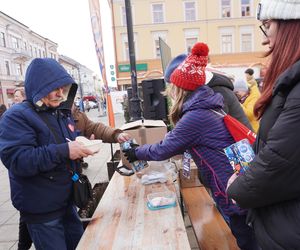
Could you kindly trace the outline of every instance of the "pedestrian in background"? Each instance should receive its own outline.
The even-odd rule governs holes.
[[[175,68],[170,76],[170,95],[174,100],[169,117],[175,126],[165,137],[164,140],[155,144],[148,144],[132,148],[124,152],[130,162],[138,160],[150,160],[159,161],[168,159],[173,156],[187,152],[191,155],[201,174],[205,186],[211,189],[213,197],[222,213],[229,217],[231,231],[235,237],[240,248],[252,250],[257,249],[256,243],[252,229],[245,223],[247,211],[239,208],[228,199],[225,190],[228,179],[233,173],[233,169],[222,150],[235,142],[226,127],[222,119],[212,111],[223,109],[223,97],[218,93],[214,93],[212,89],[205,84],[207,80],[205,72],[205,68],[207,64],[208,48],[206,44],[202,43],[198,43],[194,45],[191,53]],[[169,72],[169,67],[173,68],[173,63],[177,64],[177,57],[170,62],[165,72]]]
[[[254,112],[260,119],[260,127],[254,147],[256,156],[249,169],[244,175],[232,176],[229,182],[228,193],[229,197],[233,199],[243,208],[251,208],[248,215],[248,222],[254,229],[256,237],[262,249],[275,250],[299,249],[300,245],[300,187],[299,183],[300,175],[300,96],[300,0],[263,0],[259,2],[257,17],[262,23],[260,27],[264,35],[262,44],[268,46],[269,50],[266,54],[270,59],[264,82],[262,94],[255,106]]]
[[[19,103],[24,102],[22,101],[26,99],[25,91],[24,87],[18,87],[14,89],[14,103]]]
[[[6,104],[1,104],[0,107],[0,118],[1,120],[2,116],[7,109],[5,105]]]
[[[249,88],[250,88],[255,85],[257,88],[258,86],[256,79],[255,81],[254,74],[254,70],[251,68],[247,68],[249,69],[246,69],[244,73],[245,73],[245,75],[247,82]]]
[[[260,96],[260,92],[256,84],[254,84],[250,87],[246,82],[245,80],[241,79],[237,79],[234,83],[234,92],[238,98],[245,113],[250,122],[254,132],[257,133],[259,126],[259,122],[254,114],[254,106],[256,102]]]
[[[94,153],[76,141],[69,142],[68,139],[74,140],[76,136],[73,120],[71,116],[71,106],[67,111],[59,109],[65,100],[69,100],[72,104],[77,90],[77,85],[72,78],[58,62],[49,58],[36,58],[31,63],[26,71],[25,86],[27,101],[11,107],[0,122],[0,156],[3,163],[9,172],[12,202],[15,208],[20,211],[21,217],[26,224],[36,249],[57,250],[64,250],[75,249],[83,232],[83,228],[72,199],[72,172],[76,172],[78,165],[77,160]]]

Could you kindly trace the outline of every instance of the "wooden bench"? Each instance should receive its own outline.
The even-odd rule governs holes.
[[[229,227],[220,213],[216,207],[213,200],[208,193],[205,187],[199,181],[197,173],[197,169],[192,169],[191,178],[187,179],[183,177],[180,170],[180,192],[186,209],[189,217],[198,243],[199,248],[202,250],[211,250],[215,249],[222,250],[230,250],[239,249],[236,243],[235,237],[233,236]]]

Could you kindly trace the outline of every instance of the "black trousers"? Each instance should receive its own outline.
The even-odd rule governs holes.
[[[241,250],[258,250],[262,249],[258,246],[253,229],[246,224],[246,216],[248,215],[234,215],[229,217],[229,221],[231,230],[237,241],[237,243]]]
[[[22,221],[22,219],[20,216],[19,227],[19,235],[18,250],[29,250],[32,244],[32,241],[28,230],[27,227],[26,223]]]

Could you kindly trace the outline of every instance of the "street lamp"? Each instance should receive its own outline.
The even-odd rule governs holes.
[[[137,79],[136,66],[135,53],[133,35],[132,18],[131,9],[131,5],[130,0],[125,0],[126,17],[127,27],[128,40],[129,54],[131,70],[132,95],[132,97],[130,100],[130,108],[132,117],[131,118],[132,121],[140,120],[142,119],[141,110],[141,100],[138,95],[137,89]]]

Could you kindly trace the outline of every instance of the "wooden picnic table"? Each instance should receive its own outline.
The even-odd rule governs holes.
[[[116,172],[113,176],[96,210],[79,243],[77,249],[81,250],[92,249],[152,249],[190,249],[190,245],[188,239],[178,200],[176,207],[169,208],[153,211],[149,210],[147,206],[147,195],[151,193],[169,190],[175,192],[175,187],[173,182],[161,184],[142,185],[136,175],[128,177],[122,176]]]

